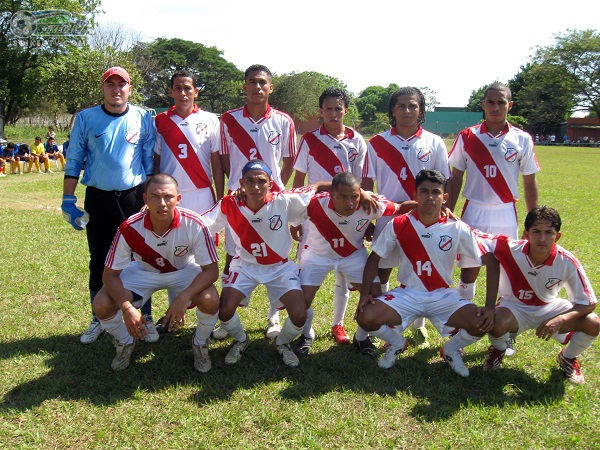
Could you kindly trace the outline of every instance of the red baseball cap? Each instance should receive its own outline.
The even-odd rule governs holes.
[[[121,78],[128,83],[130,83],[130,77],[128,73],[124,68],[120,67],[110,67],[103,75],[102,82],[104,83],[111,76],[115,75]]]

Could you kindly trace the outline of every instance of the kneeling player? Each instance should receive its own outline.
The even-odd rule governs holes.
[[[110,365],[114,371],[128,368],[136,340],[145,338],[147,334],[142,315],[137,311],[157,290],[166,289],[177,294],[167,311],[165,317],[170,329],[177,329],[184,324],[186,311],[191,304],[195,305],[198,324],[193,341],[194,367],[201,372],[208,372],[211,368],[211,361],[208,353],[207,340],[218,318],[219,302],[218,292],[213,284],[218,278],[217,254],[212,237],[202,218],[192,211],[177,207],[181,197],[176,180],[167,174],[157,174],[148,181],[144,198],[147,210],[132,216],[119,227],[107,256],[103,276],[104,285],[95,298],[93,304],[94,312],[100,320],[101,327],[114,337],[117,354]]]
[[[506,342],[510,333],[520,334],[528,329],[535,329],[538,337],[546,340],[557,337],[558,333],[570,333],[568,344],[558,355],[558,361],[568,380],[574,383],[584,383],[577,357],[594,342],[600,331],[600,318],[593,312],[597,302],[593,289],[579,261],[569,252],[555,243],[560,239],[561,218],[556,210],[543,206],[532,209],[526,216],[525,223],[524,240],[517,240],[501,235],[489,241],[488,245],[501,264],[499,292],[500,297],[496,307],[494,327],[488,335],[492,345],[484,364],[485,370],[499,369],[507,347]],[[559,291],[565,286],[570,301],[558,297]]]
[[[442,204],[449,197],[445,191],[446,179],[438,170],[421,170],[415,178],[416,191],[414,197],[417,202],[416,212],[396,217],[387,224],[374,243],[364,271],[361,297],[356,315],[359,326],[391,344],[379,361],[379,367],[392,368],[399,354],[408,346],[406,340],[395,328],[403,330],[418,317],[427,317],[442,335],[446,336],[457,327],[461,329],[442,347],[441,354],[455,372],[465,377],[470,373],[462,360],[460,349],[477,342],[493,326],[494,308],[498,284],[499,268],[497,260],[485,248],[465,223],[443,217],[441,212]],[[452,270],[457,253],[465,253],[487,266],[487,283],[486,306],[481,308],[462,298],[455,289],[449,287],[452,282]],[[400,266],[398,270],[398,279],[400,286],[374,299],[370,294],[371,285],[375,277],[380,259],[390,254],[397,247],[400,254]]]
[[[363,243],[364,231],[371,221],[381,217],[409,211],[415,206],[414,202],[405,202],[406,206],[389,201],[383,197],[375,196],[378,208],[372,212],[367,212],[359,207],[361,192],[360,182],[356,176],[349,172],[344,172],[336,175],[332,180],[331,193],[324,192],[312,197],[305,216],[309,219],[307,237],[299,260],[300,278],[307,305],[307,320],[302,333],[294,344],[294,352],[299,355],[307,355],[315,337],[312,323],[314,312],[311,305],[318,290],[329,272],[336,271],[337,277],[355,289],[360,290],[362,285],[362,274],[368,255]],[[355,346],[365,354],[375,357],[376,349],[369,339],[367,333],[359,328],[353,340]],[[380,292],[379,288],[375,287],[376,291]]]

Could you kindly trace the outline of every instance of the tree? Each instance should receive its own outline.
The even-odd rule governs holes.
[[[381,117],[377,118],[376,113],[388,115],[389,103],[389,99],[394,92],[399,89],[399,86],[395,84],[391,84],[386,88],[379,86],[370,86],[361,92],[356,100],[356,105],[360,114],[361,119],[366,122],[372,122],[381,121]]]
[[[600,33],[595,30],[568,30],[564,33],[555,34],[554,45],[543,47],[538,47],[532,59],[533,62],[541,66],[552,67],[563,76],[564,88],[570,90],[573,98],[575,111],[593,111],[600,116]]]
[[[319,104],[318,100],[322,92],[328,87],[333,87],[345,89],[346,85],[341,81],[333,77],[317,72],[308,71],[299,73],[293,72],[279,76],[274,76],[273,82],[274,86],[274,90],[269,99],[270,103],[275,107],[289,114],[296,120],[303,120],[318,114]]]
[[[221,112],[240,105],[241,80],[243,80],[243,73],[233,64],[222,58],[222,52],[215,47],[207,47],[202,44],[180,39],[171,39],[159,38],[151,43],[138,43],[133,50],[134,61],[143,76],[144,84],[142,93],[146,100],[146,104],[156,107],[167,107],[171,105],[171,100],[167,94],[171,76],[178,70],[187,69],[195,73],[197,77],[197,84],[200,89],[199,100],[203,107],[214,112]]]
[[[128,29],[120,23],[111,22],[96,26],[90,34],[88,40],[92,49],[99,50],[110,48],[116,51],[128,51],[134,47],[137,44],[142,41],[142,35],[139,31]]]
[[[468,103],[465,109],[468,112],[483,112],[481,104],[483,100],[485,91],[487,87],[487,85],[479,88],[479,89],[472,91],[472,92],[469,98]]]

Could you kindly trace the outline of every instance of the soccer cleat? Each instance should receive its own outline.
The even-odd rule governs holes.
[[[483,368],[488,371],[493,370],[500,368],[503,358],[507,350],[497,350],[494,346],[490,346],[489,349],[488,354],[484,362]]]
[[[87,329],[86,332],[81,335],[80,340],[81,344],[90,344],[96,342],[100,336],[104,331],[99,321],[95,320],[92,320]]]
[[[281,330],[281,328],[278,317],[274,317],[270,319],[268,319],[267,324],[265,331],[265,335],[268,339],[272,340],[277,338]]]
[[[211,370],[212,366],[211,360],[209,355],[208,346],[204,345],[200,346],[193,343],[192,348],[193,348],[194,362],[194,367],[198,372],[205,373],[209,372]]]
[[[385,352],[381,357],[378,362],[378,367],[387,369],[393,367],[396,361],[398,356],[405,351],[408,346],[408,342],[405,341],[404,345],[402,347],[390,345]]]
[[[426,327],[420,327],[415,330],[414,334],[414,338],[415,346],[420,349],[425,349],[430,347],[430,345],[428,341],[429,336]]]
[[[461,354],[458,350],[453,352],[447,352],[443,346],[440,350],[440,356],[448,362],[453,371],[463,377],[469,377],[469,370],[463,362]]]
[[[131,344],[121,344],[115,341],[114,343],[116,350],[116,355],[113,360],[111,364],[111,370],[118,371],[126,369],[129,366],[132,354],[136,344],[135,338]]]
[[[313,345],[314,339],[305,336],[301,334],[292,345],[292,348],[295,354],[299,356],[305,356],[309,353],[310,349]]]
[[[156,322],[155,327],[156,330],[159,335],[168,334],[169,332],[168,327],[170,322],[166,322],[165,317],[166,316],[163,316]]]
[[[220,325],[216,327],[215,328],[212,333],[212,337],[216,340],[222,340],[226,339],[229,335],[227,331]]]
[[[144,315],[143,317],[147,323],[144,324],[147,334],[143,341],[150,343],[154,343],[158,341],[160,336],[156,328],[153,320],[151,315]]]
[[[350,343],[350,339],[343,325],[339,324],[332,326],[331,332],[337,344],[344,345]]]
[[[225,363],[229,365],[235,364],[239,362],[241,358],[243,353],[247,348],[249,344],[249,338],[246,332],[244,341],[234,341],[230,349],[225,358]]]
[[[44,172],[46,173],[53,173],[53,171],[49,169]]]
[[[368,337],[364,340],[358,341],[355,334],[353,337],[353,344],[356,349],[363,355],[373,358],[377,356],[377,348],[371,341],[370,337]]]
[[[506,356],[508,357],[512,357],[516,352],[516,350],[514,348],[514,343],[516,342],[516,338],[509,338],[507,341]]]
[[[290,367],[297,367],[299,364],[299,359],[291,348],[289,344],[274,345],[276,350],[281,356],[284,364]]]
[[[563,353],[564,353],[564,349],[558,354],[557,358],[559,366],[562,368],[567,379],[569,381],[576,384],[581,384],[585,382],[584,377],[580,370],[580,366],[579,362],[577,358],[566,358]]]

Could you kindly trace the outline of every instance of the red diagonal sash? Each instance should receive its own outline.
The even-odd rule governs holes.
[[[378,155],[398,178],[401,185],[406,194],[411,198],[416,190],[414,176],[409,166],[401,152],[384,138],[380,135],[377,135],[370,139],[370,143]],[[405,170],[406,179],[402,179],[401,175],[403,167]]]
[[[137,253],[145,263],[155,268],[161,273],[169,273],[177,270],[169,261],[169,260],[148,245],[145,241],[142,235],[141,235],[132,227],[127,227],[123,236],[126,241],[133,252]]]
[[[335,168],[341,169],[341,172],[346,172],[341,161],[334,152],[313,133],[309,133],[304,137],[309,146],[309,153],[322,168],[333,178],[338,173]]]
[[[436,289],[449,287],[446,282],[436,269],[429,255],[412,223],[408,215],[403,215],[393,219],[393,225],[395,233],[405,255],[412,265],[414,273],[417,275],[427,290],[432,291]],[[431,263],[431,276],[424,270],[419,274],[417,263],[420,262],[422,267],[425,262]]]
[[[486,166],[496,166],[496,163],[488,149],[482,141],[470,130],[468,135],[464,142],[464,150],[470,157],[477,168],[493,190],[503,203],[514,202],[514,198],[508,184],[500,171],[496,170],[496,175],[492,178],[486,177]]]
[[[252,138],[239,122],[230,114],[226,114],[221,118],[227,127],[228,132],[236,146],[238,147],[241,152],[248,160],[253,159],[263,159],[255,142]],[[252,152],[254,149],[256,153]]]
[[[352,245],[326,213],[323,208],[328,206],[322,206],[317,197],[313,197],[311,200],[307,209],[308,216],[324,239],[328,242],[334,252],[338,254],[342,257],[346,257],[351,255],[358,249]]]

